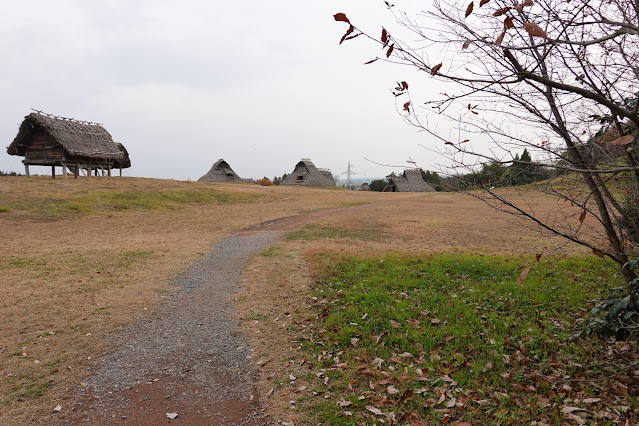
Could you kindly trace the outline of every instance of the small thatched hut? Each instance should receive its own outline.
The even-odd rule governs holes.
[[[420,169],[408,169],[403,172],[401,176],[393,177],[389,178],[387,185],[384,187],[383,192],[434,192],[435,190],[429,184],[424,181]]]
[[[294,171],[284,179],[281,181],[280,185],[292,185],[315,186],[335,186],[336,184],[334,178],[329,170],[323,169],[319,169],[308,159],[302,159],[295,167]]]
[[[215,162],[209,172],[207,173],[198,180],[200,182],[242,182],[243,180],[233,171],[228,163],[222,159],[220,159],[216,162]]]
[[[66,168],[73,170],[76,179],[80,170],[85,169],[88,178],[92,171],[101,171],[111,177],[111,169],[115,168],[123,169],[131,166],[128,153],[122,144],[116,144],[109,133],[99,124],[58,117],[38,112],[34,112],[25,117],[14,140],[7,149],[8,154],[12,155],[25,156],[23,162],[27,176],[30,176],[29,165],[52,166],[52,177],[55,178],[55,167],[62,167],[63,176],[66,177]]]

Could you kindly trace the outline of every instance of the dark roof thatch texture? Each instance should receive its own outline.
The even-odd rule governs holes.
[[[114,160],[113,164],[113,168],[120,168],[122,169],[131,167],[131,163],[130,158],[128,152],[122,143],[116,142],[116,144],[120,151],[121,155],[120,157]]]
[[[74,157],[79,157],[89,160],[93,159],[99,161],[123,159],[123,154],[119,147],[114,143],[112,137],[101,125],[73,120],[55,117],[39,113],[32,113],[25,117],[20,127],[18,134],[12,143],[7,149],[8,154],[24,156],[33,133],[40,129],[49,135],[62,146],[65,152]]]
[[[243,180],[233,171],[228,163],[222,159],[219,159],[212,167],[208,173],[201,177],[198,181],[203,182],[242,182]]]
[[[401,176],[391,177],[382,192],[433,192],[436,190],[423,180],[421,172],[419,169],[408,169],[403,172]]]
[[[292,185],[315,186],[335,186],[336,184],[334,179],[330,171],[325,169],[318,169],[309,159],[304,159],[297,163],[293,172],[281,181],[280,185]]]

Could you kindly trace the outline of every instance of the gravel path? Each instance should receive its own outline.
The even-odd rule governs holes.
[[[238,288],[238,281],[248,260],[275,242],[281,232],[246,232],[242,235],[232,236],[218,243],[205,258],[197,262],[178,278],[175,283],[177,290],[168,304],[154,316],[141,320],[116,337],[115,351],[101,358],[98,368],[88,380],[80,400],[74,408],[75,415],[66,422],[71,424],[152,424],[261,425],[268,424],[252,384],[256,381],[255,373],[249,365],[252,354],[251,349],[235,331],[239,321],[233,319],[234,308],[230,297]],[[177,414],[173,421],[167,416]]]
[[[258,377],[251,365],[252,349],[237,332],[238,321],[233,318],[234,308],[230,297],[238,288],[238,282],[249,260],[273,244],[287,231],[300,227],[311,220],[347,210],[359,210],[373,205],[398,202],[392,200],[372,204],[329,209],[302,215],[282,218],[254,225],[219,242],[206,257],[195,263],[174,282],[176,292],[172,294],[170,301],[153,316],[138,321],[125,331],[115,336],[114,351],[102,357],[98,366],[79,393],[79,397],[69,416],[62,421],[67,424],[100,424],[147,425],[171,424],[182,425],[270,425],[254,387]]]

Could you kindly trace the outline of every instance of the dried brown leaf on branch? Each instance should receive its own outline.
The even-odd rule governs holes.
[[[386,57],[389,58],[391,55],[394,49],[394,44],[391,44],[386,53]]]
[[[506,17],[504,21],[504,29],[514,28],[513,18],[511,17]]]
[[[467,17],[472,13],[474,6],[474,2],[471,2],[467,7],[465,14],[465,17]]]
[[[349,20],[344,13],[338,13],[334,15],[335,22],[336,21],[345,22],[350,24],[350,22]]]
[[[433,75],[437,74],[440,69],[442,68],[443,64],[444,63],[439,63],[431,68],[431,75]]]
[[[383,48],[384,47],[388,44],[389,40],[390,39],[389,34],[385,28],[382,28],[381,40],[383,44]]]
[[[468,39],[463,43],[462,48],[462,49],[466,49],[470,46],[471,42],[472,41]]]
[[[368,61],[364,63],[365,65],[370,64],[378,60],[378,58],[375,58],[375,59]]]
[[[353,25],[350,25],[348,29],[341,39],[339,43],[341,45],[345,40],[355,29]]]
[[[403,110],[409,113],[410,113],[410,108],[411,102],[409,101],[407,102],[403,105]]]
[[[489,2],[491,0],[480,0],[479,6],[481,7]]]
[[[500,9],[499,9],[493,13],[493,16],[497,17],[502,15],[508,12],[513,8],[509,7],[505,7]]]
[[[547,34],[546,33],[539,25],[535,23],[527,22],[528,23],[524,23],[524,27],[528,33],[531,37],[535,37],[548,38]]]
[[[584,211],[586,210],[582,211],[579,217],[579,222],[582,223],[585,219],[586,215],[586,211]]]

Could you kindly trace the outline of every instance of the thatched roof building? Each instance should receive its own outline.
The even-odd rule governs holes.
[[[109,133],[99,124],[58,117],[38,112],[34,112],[25,117],[14,140],[7,149],[8,154],[26,157],[23,161],[28,177],[30,165],[51,166],[55,178],[55,166],[63,167],[63,174],[66,178],[66,168],[73,170],[77,178],[79,169],[87,169],[87,177],[92,170],[108,171],[109,175],[112,168],[129,168],[131,164],[128,153],[122,144],[116,144]]]
[[[336,184],[334,178],[329,170],[325,169],[319,169],[308,159],[302,159],[295,167],[294,171],[284,179],[281,181],[280,185],[292,185],[315,186],[335,186]]]
[[[116,144],[122,155],[118,158],[114,160],[112,168],[117,168],[122,169],[131,167],[131,163],[128,151],[126,149],[122,143],[116,142]]]
[[[387,185],[384,187],[383,192],[434,192],[435,190],[429,184],[424,181],[420,169],[408,169],[403,172],[401,176],[393,177],[389,178]]]
[[[228,163],[222,159],[220,159],[216,162],[215,162],[209,172],[207,173],[198,180],[200,182],[242,182],[243,180],[233,171]]]

